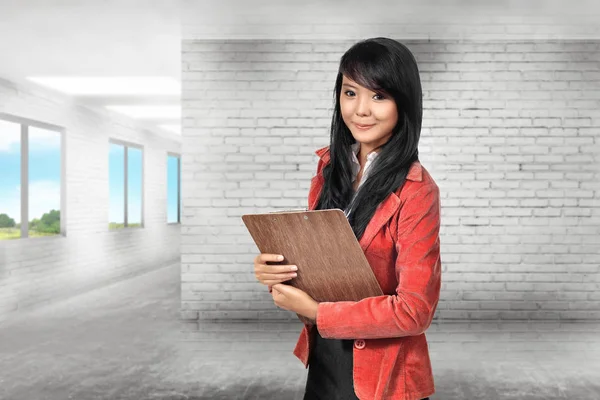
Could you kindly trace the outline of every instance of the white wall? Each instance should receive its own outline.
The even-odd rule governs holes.
[[[600,39],[600,9],[596,0],[572,0],[568,2],[557,0],[531,0],[525,1],[505,0],[483,1],[448,0],[344,0],[255,0],[251,2],[240,0],[221,0],[208,6],[206,2],[194,0],[182,0],[182,33],[185,40],[227,39],[330,40],[359,39],[364,37],[383,36],[420,40],[469,40],[492,41],[521,40],[565,40]]]
[[[600,319],[600,85],[600,41],[441,41],[402,41],[414,52],[420,67],[424,92],[424,123],[420,145],[421,161],[440,186],[442,199],[442,293],[436,319]],[[332,92],[340,56],[355,40],[255,40],[247,29],[248,40],[183,40],[183,144],[182,317],[193,319],[296,319],[295,314],[277,309],[265,287],[255,281],[252,261],[258,251],[240,218],[241,214],[307,206],[308,181],[316,173],[317,157],[313,151],[328,144],[333,99]]]
[[[66,210],[61,210],[66,216],[66,236],[0,241],[0,319],[6,318],[22,309],[62,298],[179,261],[180,225],[167,225],[166,206],[167,152],[181,153],[180,141],[140,129],[129,119],[107,111],[90,109],[65,96],[33,87],[17,86],[9,81],[0,81],[0,112],[60,126],[66,129]],[[109,199],[108,164],[109,137],[144,145],[144,228],[108,231]]]

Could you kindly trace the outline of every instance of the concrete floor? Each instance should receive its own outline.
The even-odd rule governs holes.
[[[301,328],[300,323],[237,323],[185,322],[178,319],[179,295],[179,266],[173,265],[64,301],[22,314],[0,324],[0,398],[9,400],[100,399],[272,399],[291,400],[302,399],[307,372],[292,351]],[[595,399],[600,399],[600,323],[512,322],[447,323],[433,324],[427,332],[437,391],[431,400],[510,399]]]

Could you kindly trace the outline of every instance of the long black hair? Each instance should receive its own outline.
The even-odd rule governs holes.
[[[362,237],[366,227],[382,201],[403,186],[411,164],[418,159],[418,145],[422,122],[422,88],[417,64],[413,55],[406,46],[392,39],[381,37],[361,41],[353,45],[341,58],[334,90],[335,103],[330,132],[330,162],[323,169],[324,182],[320,197],[315,209],[347,208],[353,196],[352,177],[352,146],[356,141],[342,118],[340,107],[343,75],[374,92],[385,93],[393,98],[396,104],[398,115],[398,121],[389,140],[377,149],[381,149],[370,168],[368,176],[356,194],[348,220],[358,240]]]

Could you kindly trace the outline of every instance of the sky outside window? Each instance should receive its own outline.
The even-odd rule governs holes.
[[[60,183],[61,169],[61,133],[30,126],[29,131],[29,237],[46,236],[60,233],[60,213],[61,187]]]
[[[21,124],[0,120],[0,225],[0,240],[9,239],[20,238],[20,230],[15,225],[21,223],[21,202],[20,198],[21,186],[20,180],[21,148]]]
[[[179,190],[179,183],[180,179],[179,172],[179,168],[180,158],[175,156],[168,156],[167,175],[167,223],[176,223],[180,222],[178,211],[178,205],[180,201]]]
[[[109,224],[111,228],[122,228],[124,223],[125,196],[124,191],[124,187],[125,171],[124,167],[125,153],[125,147],[121,145],[110,143],[109,154]]]
[[[127,161],[128,165],[127,185],[128,187],[127,209],[128,225],[130,227],[137,227],[141,226],[142,220],[142,150],[137,148],[127,147],[128,157]]]

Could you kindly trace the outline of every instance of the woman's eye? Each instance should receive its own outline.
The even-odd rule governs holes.
[[[351,95],[354,95],[354,92],[350,90],[346,91],[343,93],[350,97],[354,97]],[[375,97],[379,97],[380,98],[376,100],[384,100],[385,98],[385,96],[380,94],[377,94],[373,96]]]

